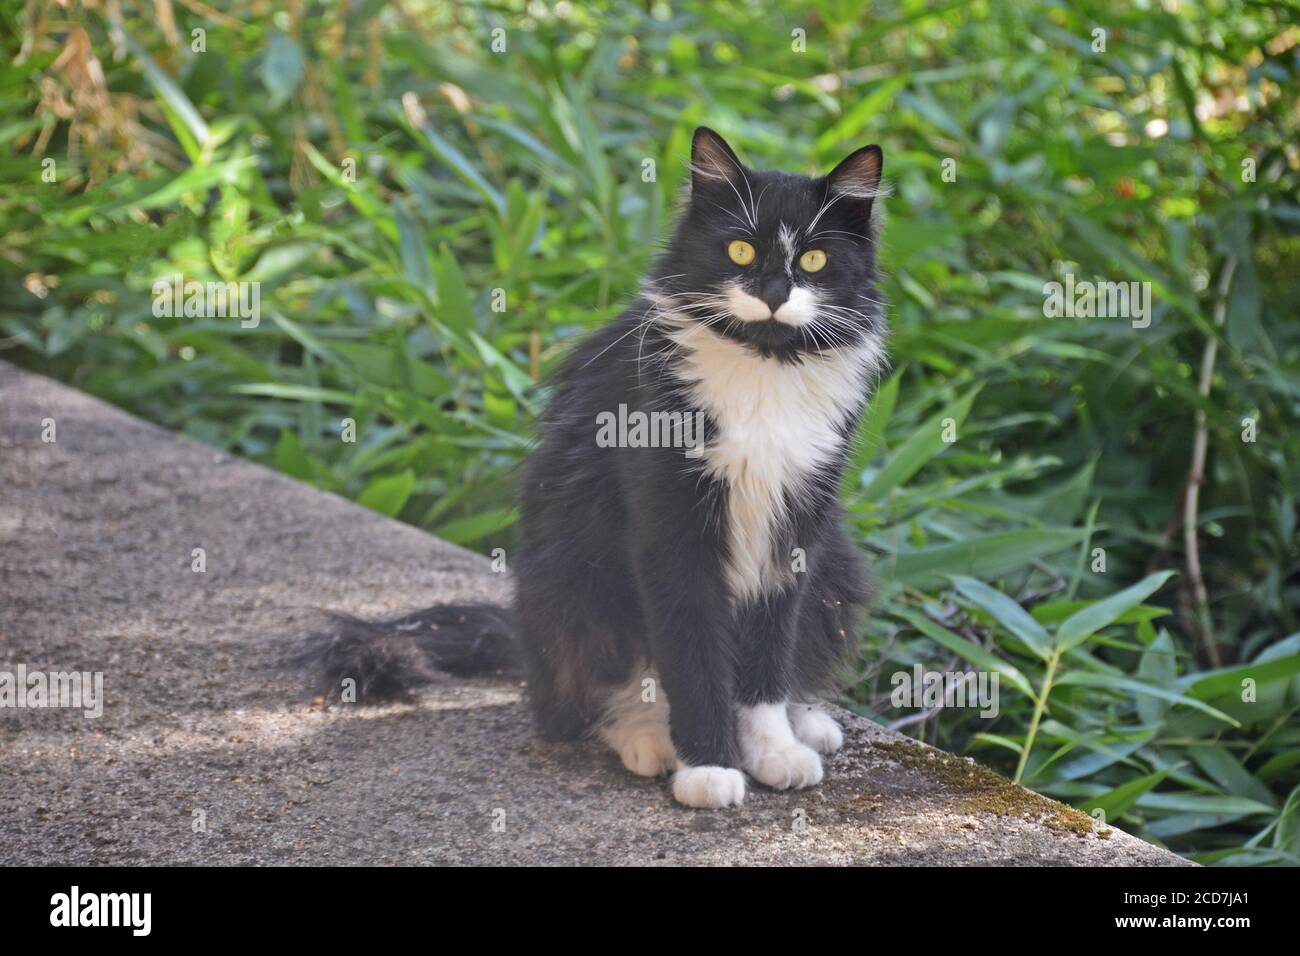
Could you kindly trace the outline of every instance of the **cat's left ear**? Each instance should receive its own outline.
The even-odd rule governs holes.
[[[838,164],[826,178],[829,195],[842,195],[840,202],[858,206],[861,213],[869,216],[872,200],[878,195],[883,164],[883,153],[878,145],[869,145],[855,151]]]

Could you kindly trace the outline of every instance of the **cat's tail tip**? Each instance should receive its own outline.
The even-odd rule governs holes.
[[[498,673],[508,677],[523,673],[513,630],[512,615],[508,608],[485,604],[439,605],[386,621],[368,621],[337,612],[326,612],[326,625],[294,645],[287,660],[290,666],[307,672],[312,692],[327,698],[346,697],[350,689],[356,703],[377,703],[402,697],[449,674],[462,676]]]

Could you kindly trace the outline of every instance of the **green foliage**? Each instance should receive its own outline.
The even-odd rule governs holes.
[[[449,4],[365,4],[229,5],[218,19],[201,5],[125,4],[90,10],[5,2],[0,79],[0,339],[7,358],[67,380],[158,422],[483,551],[512,542],[512,478],[545,395],[538,382],[576,337],[622,309],[668,225],[693,125],[717,127],[756,165],[823,171],[856,146],[880,141],[893,187],[883,247],[894,365],[865,418],[843,494],[854,530],[882,578],[881,604],[861,634],[865,658],[847,702],[950,749],[967,750],[1034,787],[1209,863],[1300,862],[1300,553],[1295,526],[1300,450],[1292,435],[1300,399],[1297,11],[1291,6],[1221,0],[1179,6],[1112,2],[984,4],[861,3]],[[894,710],[881,678],[914,665],[953,671],[966,663],[999,675],[1006,693],[993,720],[966,709]],[[1151,282],[1152,320],[1046,318],[1044,284],[1065,277]],[[152,286],[177,274],[199,281],[260,282],[261,321],[154,315]],[[1195,516],[1209,607],[1199,607],[1180,522],[1200,414],[1210,449]],[[1197,387],[1209,342],[1208,395]]]

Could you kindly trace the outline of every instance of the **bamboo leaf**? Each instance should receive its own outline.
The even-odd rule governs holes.
[[[1105,822],[1112,823],[1118,821],[1144,795],[1164,780],[1175,768],[1171,766],[1156,772],[1126,782],[1096,797],[1079,804],[1076,808],[1091,815],[1097,809],[1103,810]]]
[[[999,623],[1028,646],[1034,653],[1045,660],[1052,654],[1052,639],[1045,629],[1015,601],[1003,594],[972,578],[958,575],[952,578],[959,591],[976,605],[987,612]]]
[[[928,637],[984,670],[997,673],[1032,700],[1035,696],[1030,683],[1019,669],[976,644],[952,632],[921,614],[908,610],[898,610],[897,615]]]
[[[396,474],[376,477],[369,482],[357,499],[357,503],[391,517],[396,517],[401,511],[415,486],[415,476],[412,470],[408,469]]]
[[[947,444],[944,440],[945,423],[951,420],[952,427],[959,429],[966,418],[979,391],[978,387],[971,390],[925,422],[900,446],[862,490],[861,495],[868,500],[877,501],[883,498],[893,489],[906,481],[932,459]]]
[[[1173,572],[1167,571],[1150,575],[1134,585],[1116,594],[1085,607],[1065,620],[1057,630],[1056,641],[1058,649],[1067,650],[1082,643],[1099,630],[1111,624],[1122,614],[1141,603],[1159,588],[1172,576]]]
[[[1083,529],[1063,528],[1044,528],[976,535],[964,540],[899,552],[892,561],[881,566],[881,570],[900,583],[923,587],[940,583],[949,576],[983,574],[997,576],[1039,558],[1061,551],[1080,541],[1084,533]]]

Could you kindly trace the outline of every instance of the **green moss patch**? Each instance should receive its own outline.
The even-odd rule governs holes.
[[[1085,837],[1092,832],[1093,819],[1082,812],[1028,790],[973,762],[912,741],[874,742],[870,745],[893,761],[923,774],[939,783],[944,790],[959,798],[958,809],[966,812],[991,814],[999,817],[1023,819],[1044,824],[1053,831]]]

